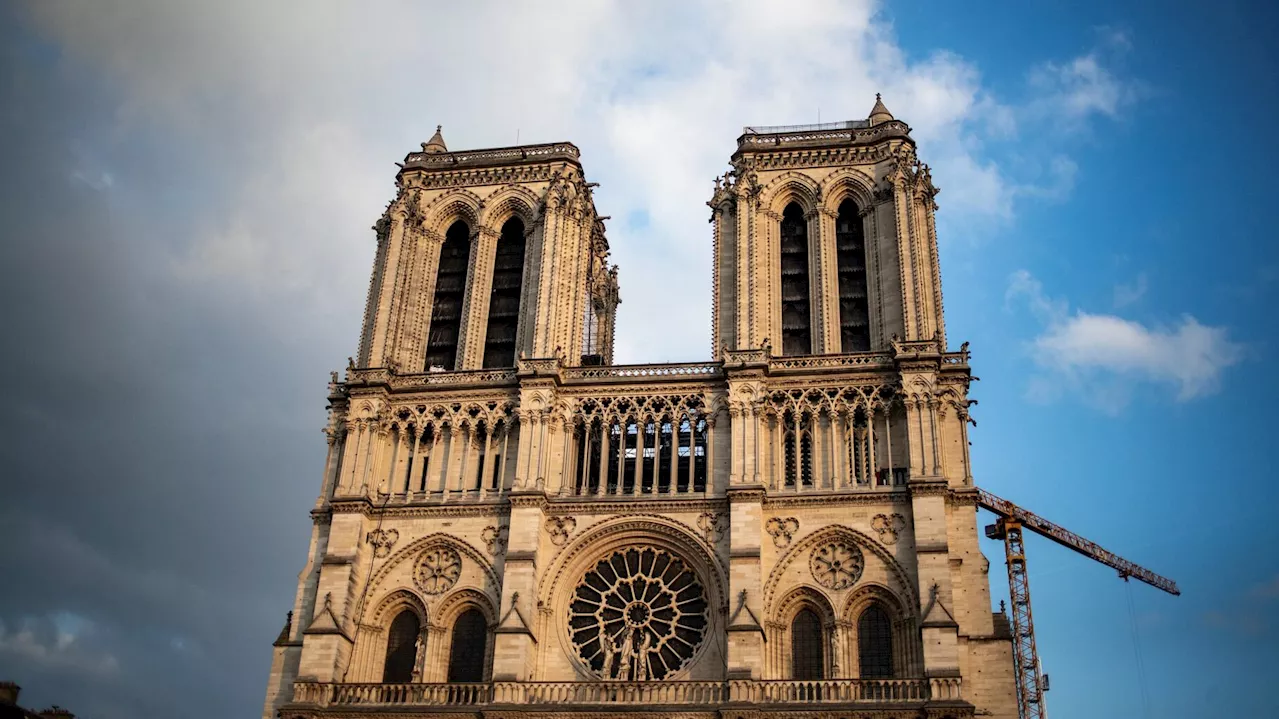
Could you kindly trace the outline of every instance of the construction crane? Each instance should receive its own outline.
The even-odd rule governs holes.
[[[1009,581],[1015,669],[1020,719],[1046,719],[1043,696],[1048,684],[1041,675],[1035,640],[1023,537],[1024,528],[1117,570],[1123,579],[1133,578],[1176,596],[1180,594],[1176,583],[1104,549],[1095,543],[989,492],[978,488],[978,505],[997,515],[997,522],[984,528],[987,538],[1004,540]]]

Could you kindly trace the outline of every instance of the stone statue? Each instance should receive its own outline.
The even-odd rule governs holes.
[[[635,681],[649,681],[649,669],[648,656],[650,652],[652,644],[652,635],[647,631],[643,631],[643,636],[636,659],[635,676]]]
[[[618,678],[624,681],[633,681],[633,660],[635,656],[635,645],[633,632],[627,631],[621,650],[621,659],[619,667]]]
[[[610,679],[614,678],[612,668],[615,651],[614,642],[612,638],[607,636],[607,633],[602,632],[600,641],[601,643],[604,660],[601,671],[602,674],[605,679]]]

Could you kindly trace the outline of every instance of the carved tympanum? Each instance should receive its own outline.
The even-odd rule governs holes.
[[[861,576],[864,566],[864,560],[861,550],[856,546],[843,542],[830,542],[820,545],[814,549],[810,561],[811,571],[814,577],[821,585],[830,589],[841,590],[853,585]]]
[[[434,545],[424,550],[419,556],[414,569],[414,578],[416,583],[425,593],[435,595],[445,592],[455,584],[461,573],[461,560],[457,551],[445,545]]]
[[[570,638],[581,659],[602,678],[626,681],[662,680],[684,667],[700,647],[706,634],[708,604],[705,591],[694,572],[683,561],[662,549],[645,547],[619,550],[590,568],[575,588],[569,609]]]

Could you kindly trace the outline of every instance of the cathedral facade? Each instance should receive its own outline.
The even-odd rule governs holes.
[[[263,718],[609,715],[895,717],[1017,717],[1011,639],[1004,615],[992,611],[986,560],[979,550],[968,436],[969,353],[947,345],[934,218],[936,189],[908,131],[878,100],[868,119],[820,126],[746,128],[712,196],[713,361],[687,364],[613,365],[614,316],[621,296],[604,229],[575,147],[570,142],[452,153],[438,133],[400,166],[397,195],[374,227],[378,243],[357,357],[329,386],[328,454],[308,552],[290,617],[275,644]]]

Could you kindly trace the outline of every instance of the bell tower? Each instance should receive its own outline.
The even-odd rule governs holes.
[[[385,367],[404,373],[514,367],[516,356],[563,357],[575,364],[585,355],[597,364],[611,361],[614,311],[618,302],[616,269],[609,266],[603,219],[596,213],[591,184],[585,181],[577,147],[568,142],[450,153],[439,127],[433,137],[399,166],[397,195],[374,226],[378,244],[369,290],[357,361],[358,367]]]
[[[945,340],[934,215],[934,194],[928,167],[918,162],[907,124],[895,119],[878,96],[868,119],[809,126],[746,127],[731,158],[732,169],[718,180],[710,204],[714,229],[713,299],[713,354],[718,357],[724,349],[758,348],[767,343],[774,355],[790,356],[887,350],[893,337],[908,340]]]

